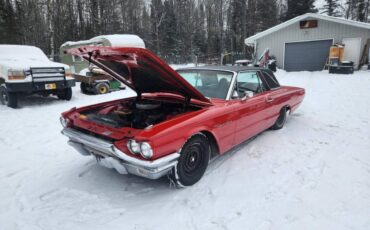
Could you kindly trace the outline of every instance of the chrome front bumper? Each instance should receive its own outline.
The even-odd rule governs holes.
[[[142,160],[129,156],[115,147],[113,143],[83,133],[70,128],[66,128],[62,130],[62,134],[68,137],[69,139],[68,143],[73,147],[81,154],[85,156],[92,155],[96,157],[98,163],[104,167],[116,169],[120,174],[131,174],[151,179],[157,179],[165,175],[175,166],[180,155],[179,153],[174,153],[153,161]]]

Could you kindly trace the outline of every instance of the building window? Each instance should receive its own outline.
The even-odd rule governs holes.
[[[304,21],[300,21],[300,28],[302,29],[306,29],[317,28],[318,26],[318,21],[316,20],[306,20]]]

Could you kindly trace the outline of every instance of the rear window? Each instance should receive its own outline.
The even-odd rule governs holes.
[[[262,71],[264,78],[269,88],[272,89],[279,88],[280,86],[280,85],[273,73],[269,71]]]

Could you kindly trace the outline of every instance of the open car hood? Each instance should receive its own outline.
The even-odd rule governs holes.
[[[210,101],[184,79],[174,70],[154,54],[147,49],[137,48],[98,47],[87,46],[68,50],[67,52],[73,55],[81,56],[83,58],[94,64],[109,74],[135,91],[140,95],[143,93],[170,93],[179,94],[183,96],[188,100],[194,99],[211,104]]]

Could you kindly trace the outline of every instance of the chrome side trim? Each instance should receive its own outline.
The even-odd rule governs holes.
[[[61,133],[69,138],[69,144],[77,150],[81,154],[85,156],[92,155],[96,157],[100,165],[110,168],[115,168],[120,173],[125,174],[124,172],[152,179],[157,179],[165,175],[177,164],[177,160],[180,156],[180,154],[176,152],[156,160],[152,161],[141,160],[128,155],[116,148],[113,143],[83,133],[70,128],[64,128]]]

